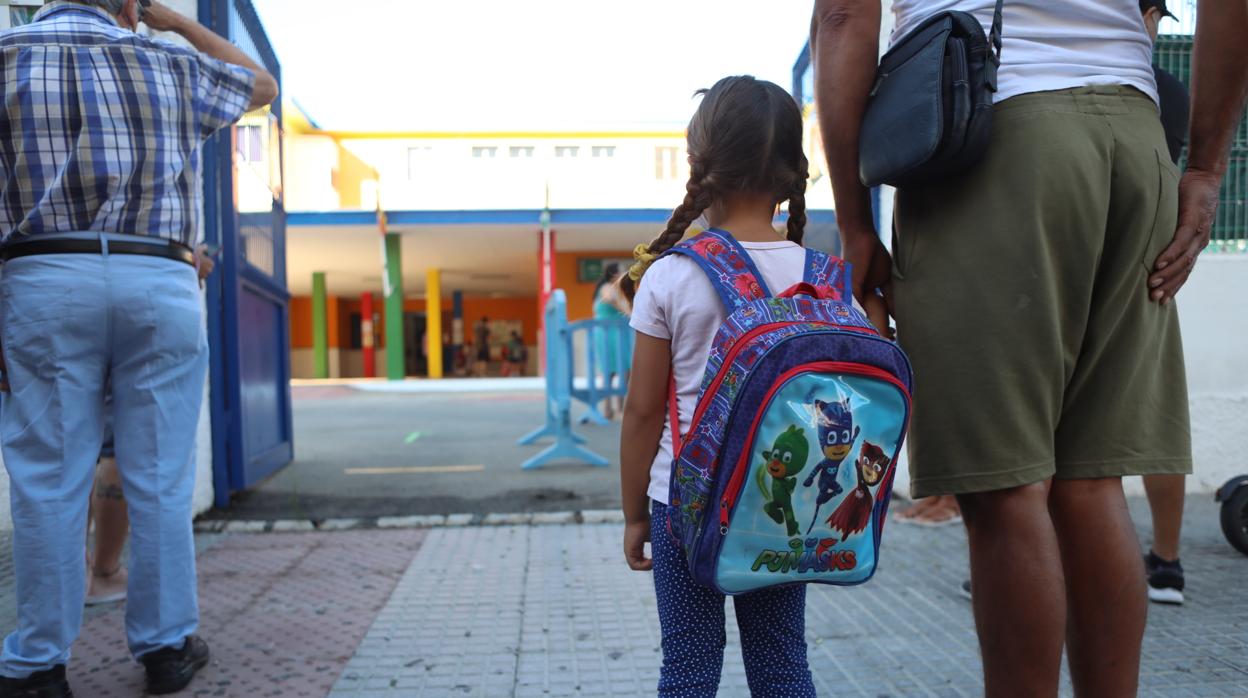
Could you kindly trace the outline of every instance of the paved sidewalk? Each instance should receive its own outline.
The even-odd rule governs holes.
[[[384,696],[653,696],[660,659],[658,625],[650,575],[629,572],[621,562],[619,525],[445,528],[433,530],[331,693],[334,697],[373,698]],[[983,694],[970,605],[957,591],[966,573],[965,537],[959,527],[929,529],[893,524],[886,533],[881,568],[873,582],[858,588],[810,587],[807,612],[810,659],[820,696],[971,696]],[[1188,604],[1181,608],[1151,607],[1141,686],[1144,696],[1248,696],[1248,560],[1228,547],[1216,532],[1211,503],[1192,501],[1184,559],[1189,576]],[[721,696],[748,696],[737,639],[731,626]],[[1133,502],[1137,521],[1143,521],[1141,502]]]
[[[619,553],[620,524],[446,526],[429,529],[199,535],[202,632],[212,645],[215,660],[184,696],[333,696],[347,698],[479,696],[653,696],[660,661],[658,625],[650,574],[628,572]],[[807,611],[811,666],[821,696],[974,696],[983,692],[969,603],[957,593],[966,570],[965,537],[959,527],[928,529],[891,523],[886,532],[880,572],[867,586],[845,589],[811,586]],[[1184,561],[1188,572],[1188,604],[1180,608],[1151,606],[1144,654],[1142,696],[1248,696],[1248,560],[1222,541],[1210,498],[1194,497],[1186,517]],[[90,611],[69,671],[79,697],[141,696],[142,670],[125,652],[121,607]],[[721,696],[748,696],[735,628],[731,626]],[[15,622],[7,536],[0,535],[0,629],[7,632]],[[1143,530],[1148,517],[1142,501],[1134,500],[1133,514]]]

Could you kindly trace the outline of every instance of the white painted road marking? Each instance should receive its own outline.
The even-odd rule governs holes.
[[[445,465],[443,466],[379,467],[348,468],[343,471],[348,475],[375,475],[408,474],[460,473],[480,472],[485,469],[485,465]]]

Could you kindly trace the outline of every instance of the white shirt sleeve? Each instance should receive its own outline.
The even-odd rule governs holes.
[[[633,302],[630,326],[639,332],[659,339],[672,340],[672,333],[666,317],[667,304],[669,297],[664,271],[668,260],[664,259],[654,263],[642,278]]]

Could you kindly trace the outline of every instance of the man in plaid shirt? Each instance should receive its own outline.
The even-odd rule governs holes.
[[[12,491],[19,628],[5,640],[0,661],[0,696],[70,697],[64,668],[81,624],[85,579],[84,548],[89,491],[102,437],[105,384],[111,380],[117,457],[132,522],[130,589],[125,621],[130,649],[147,669],[149,692],[168,693],[182,689],[208,660],[208,646],[194,634],[198,624],[191,511],[194,478],[193,449],[206,371],[207,347],[192,248],[197,238],[199,146],[209,135],[277,97],[277,82],[237,48],[197,23],[151,0],[57,0],[43,7],[30,25],[0,34],[0,201],[0,340],[10,388],[0,414],[0,441]],[[195,50],[135,34],[141,20],[154,30],[181,34]]]

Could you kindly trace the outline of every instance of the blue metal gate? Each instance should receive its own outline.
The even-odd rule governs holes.
[[[294,459],[289,380],[289,295],[286,282],[281,109],[281,94],[270,108],[248,114],[236,127],[219,132],[204,147],[205,239],[221,248],[217,273],[209,279],[209,327],[211,347],[211,408],[213,439],[215,505],[227,506],[231,494],[254,485]],[[280,64],[250,0],[199,0],[200,21],[239,46],[281,82]]]

